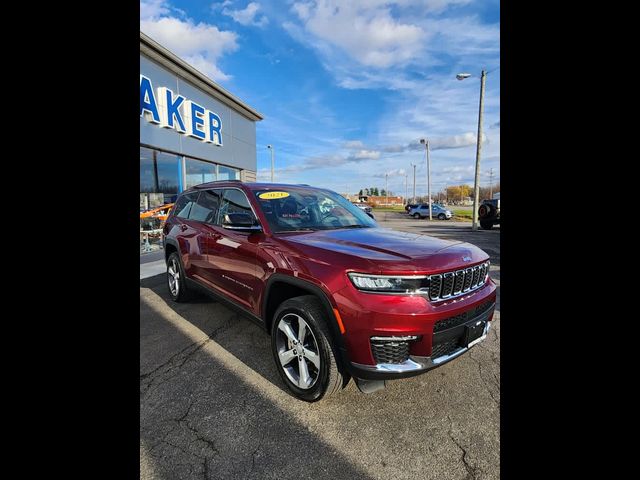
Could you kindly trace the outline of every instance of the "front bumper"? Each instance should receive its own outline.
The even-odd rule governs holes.
[[[493,318],[496,298],[496,286],[490,278],[483,287],[457,298],[432,303],[422,296],[387,295],[362,293],[350,285],[333,294],[346,330],[343,336],[345,351],[349,359],[344,364],[354,377],[365,379],[390,379],[414,376],[446,363],[468,350],[466,339],[469,326],[480,321],[489,323]],[[386,337],[398,338],[399,342],[380,348],[378,339]],[[403,337],[413,337],[403,344]]]
[[[451,330],[458,330],[483,321],[485,325],[482,336],[465,346],[460,346],[449,353],[432,358],[431,356],[410,355],[408,359],[401,363],[380,363],[373,365],[362,364],[351,362],[349,370],[352,376],[368,380],[388,380],[405,378],[419,375],[447,363],[465,353],[471,348],[486,339],[491,325],[491,321],[495,307],[495,303],[490,309],[483,313],[470,319]],[[448,333],[444,331],[444,336],[450,336],[457,335],[451,331]]]

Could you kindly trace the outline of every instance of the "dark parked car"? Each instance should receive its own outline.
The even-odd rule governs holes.
[[[408,204],[404,207],[406,212],[408,212],[413,209],[418,207],[420,205],[418,204]]]
[[[480,224],[483,229],[491,229],[493,225],[500,224],[500,198],[496,199],[484,200],[483,201],[479,208],[478,213]]]
[[[489,255],[471,244],[381,228],[361,210],[335,192],[310,186],[220,181],[195,186],[180,194],[163,228],[169,293],[175,302],[186,301],[192,290],[203,290],[260,324],[270,335],[274,361],[284,384],[298,399],[316,401],[343,388],[352,377],[361,391],[369,393],[385,386],[385,381],[420,375],[455,358],[486,338],[495,308],[496,286],[489,276]]]

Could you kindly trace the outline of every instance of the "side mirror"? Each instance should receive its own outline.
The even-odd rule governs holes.
[[[226,229],[234,230],[247,231],[260,231],[262,230],[261,226],[256,224],[252,215],[247,213],[229,213],[224,215],[222,223],[222,227]]]

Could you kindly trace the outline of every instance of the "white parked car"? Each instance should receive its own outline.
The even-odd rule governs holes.
[[[451,219],[453,215],[452,215],[451,211],[444,208],[436,204],[432,204],[432,216],[441,220],[447,220]],[[422,204],[417,207],[413,208],[409,211],[409,215],[417,219],[429,217],[429,204]]]

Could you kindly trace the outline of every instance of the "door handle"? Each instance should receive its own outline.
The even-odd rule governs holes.
[[[188,227],[187,225],[183,224],[180,225],[180,230],[183,231],[185,231]]]

